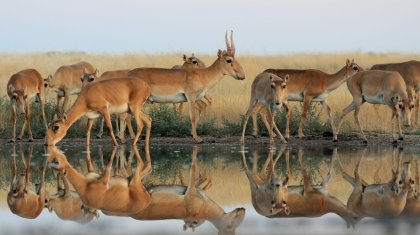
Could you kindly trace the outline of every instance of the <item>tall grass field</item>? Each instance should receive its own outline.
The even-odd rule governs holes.
[[[335,73],[345,65],[347,58],[354,59],[357,64],[366,69],[377,63],[400,62],[410,60],[420,60],[420,54],[383,53],[385,54],[354,52],[326,53],[305,53],[274,55],[241,55],[239,50],[237,58],[245,70],[246,80],[239,81],[227,76],[209,92],[214,101],[212,105],[208,107],[205,116],[200,118],[198,130],[200,134],[217,135],[239,135],[242,118],[247,109],[250,97],[250,90],[251,84],[256,75],[268,68],[318,69],[330,73]],[[45,77],[55,72],[59,66],[86,60],[99,70],[99,73],[110,70],[127,69],[142,67],[156,67],[169,68],[174,65],[183,63],[182,53],[156,54],[135,53],[117,54],[92,54],[80,52],[48,52],[46,53],[0,53],[0,110],[0,138],[9,138],[11,131],[11,113],[10,102],[6,93],[6,85],[11,75],[23,69],[32,68],[36,69]],[[171,105],[153,105],[146,108],[146,112],[152,115],[153,121],[152,127],[154,136],[176,136],[189,135],[190,125],[186,107],[181,115],[174,112]],[[364,104],[361,109],[361,120],[364,130],[386,132],[391,130],[391,112],[384,106],[379,108],[380,118],[370,104]],[[309,114],[304,133],[330,131],[330,126],[320,105],[314,104]],[[330,94],[328,100],[335,117],[351,102],[352,98],[345,83]],[[33,103],[34,138],[41,138],[45,135],[40,120],[37,103]],[[293,108],[291,132],[296,131],[300,117],[301,105],[297,102],[291,102]],[[50,123],[55,108],[56,96],[54,92],[49,92],[47,99],[48,103],[46,109],[48,119]],[[69,130],[69,135],[75,137],[84,137],[85,129],[85,120],[82,120]],[[349,114],[346,118],[343,127],[345,132],[358,131],[353,119],[353,115]],[[206,54],[196,54],[196,56],[205,62],[207,66],[211,65],[217,56],[215,51],[214,55]],[[284,113],[278,113],[278,125],[284,128]],[[416,132],[417,128],[413,127],[405,131]],[[188,55],[192,52],[184,52]]]

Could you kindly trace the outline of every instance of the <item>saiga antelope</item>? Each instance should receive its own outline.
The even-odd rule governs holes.
[[[398,63],[380,64],[376,64],[371,67],[371,70],[378,70],[395,71],[399,73],[403,78],[405,82],[407,91],[408,98],[415,101],[415,116],[414,121],[417,126],[419,114],[420,90],[420,61],[411,60],[409,61]]]
[[[334,213],[346,221],[347,227],[354,226],[355,222],[357,222],[357,215],[350,210],[339,200],[328,192],[327,185],[331,177],[333,169],[333,165],[337,158],[337,149],[333,149],[333,155],[328,173],[323,179],[322,183],[319,185],[312,185],[304,163],[303,154],[303,150],[299,147],[298,154],[298,158],[300,166],[300,169],[303,181],[303,185],[289,185],[288,188],[287,207],[289,208],[289,212],[287,215],[286,211],[281,211],[274,215],[267,216],[271,218],[296,217],[318,217],[328,213]]]
[[[380,184],[369,184],[362,179],[359,172],[360,164],[363,158],[366,154],[366,147],[363,151],[362,155],[356,165],[354,172],[354,179],[341,168],[344,179],[350,183],[353,187],[353,190],[347,202],[347,207],[361,218],[364,217],[385,218],[399,216],[406,205],[408,192],[413,186],[413,181],[411,177],[411,162],[404,162],[403,167],[402,174],[400,174],[400,168],[402,160],[402,150],[396,147],[393,151],[393,158],[397,158],[397,168],[392,170],[392,178],[388,183]]]
[[[189,180],[187,187],[181,186],[154,186],[148,189],[151,194],[151,202],[148,207],[130,216],[135,219],[142,220],[154,220],[179,219],[185,221],[184,230],[188,227],[196,228],[202,220],[207,220],[213,224],[218,230],[218,234],[234,234],[236,229],[244,219],[245,212],[245,208],[237,208],[231,212],[227,213],[215,202],[210,198],[200,189],[196,188],[197,182],[197,175],[199,171],[197,165],[197,158],[198,148],[194,145],[192,156],[192,162]]]
[[[83,75],[81,78],[82,84],[82,88],[91,83],[103,80],[115,78],[126,78],[129,70],[116,70],[114,71],[107,71],[103,73],[100,77],[97,77],[97,72],[91,73],[84,71]],[[125,143],[125,138],[124,131],[121,130],[122,122],[127,122],[127,126],[131,137],[133,140],[135,136],[131,122],[131,116],[126,113],[120,114],[115,114],[115,124],[116,128],[115,137],[121,139],[121,143]],[[96,136],[98,139],[102,138],[103,132],[104,123],[104,119],[105,118],[101,117],[100,128],[98,133]],[[120,120],[120,125],[119,123]]]
[[[284,181],[280,181],[275,175],[275,166],[280,157],[284,153],[286,148],[282,147],[277,154],[276,159],[273,159],[274,150],[270,150],[267,158],[261,169],[261,171],[257,173],[258,159],[258,153],[254,150],[254,160],[252,170],[252,172],[249,170],[245,156],[245,152],[242,148],[242,159],[246,174],[250,184],[252,204],[257,213],[264,216],[271,216],[283,211],[288,215],[290,211],[287,205],[288,195],[288,183],[290,176],[290,166],[289,149],[286,150],[285,158],[287,169]],[[267,167],[269,168],[267,173]]]
[[[78,193],[84,205],[91,210],[101,210],[105,213],[132,214],[136,213],[144,209],[150,204],[151,200],[149,193],[141,182],[142,178],[151,173],[151,161],[147,158],[147,163],[145,167],[137,167],[135,171],[131,177],[127,179],[118,179],[111,177],[112,164],[117,148],[114,148],[105,169],[101,175],[91,173],[85,176],[80,173],[69,164],[64,154],[54,146],[48,148],[50,156],[48,158],[49,165],[65,175]],[[138,162],[142,161],[135,145],[133,148]]]
[[[184,63],[181,65],[176,65],[171,68],[173,69],[186,69],[199,68],[203,68],[207,67],[204,62],[199,59],[199,58],[195,57],[194,53],[192,53],[192,57],[187,57],[184,53],[183,57]],[[199,116],[203,115],[205,112],[207,105],[203,100],[197,100],[196,103],[196,108],[197,108],[199,112]],[[212,97],[209,95],[205,94],[203,98],[211,105],[213,101]],[[179,112],[181,112],[183,107],[184,102],[183,102],[179,104],[178,108],[176,108],[176,104],[172,104],[174,105],[174,109],[178,111]]]
[[[41,175],[41,181],[38,187],[35,187],[35,191],[33,191],[31,181],[31,169],[32,150],[32,146],[29,147],[29,155],[26,161],[22,147],[19,152],[19,154],[21,156],[25,169],[24,174],[17,175],[16,154],[15,146],[13,146],[13,155],[12,178],[11,182],[10,189],[7,195],[7,203],[12,213],[13,213],[24,218],[33,219],[39,216],[44,208],[45,198],[46,195],[44,179],[45,178],[46,160],[43,167]]]
[[[48,129],[46,140],[46,145],[54,145],[64,137],[69,127],[76,121],[83,116],[87,116],[88,120],[87,125],[87,130],[86,145],[90,145],[90,134],[94,119],[102,115],[104,118],[115,146],[118,145],[114,135],[110,118],[110,114],[115,113],[124,113],[130,111],[133,115],[136,121],[137,127],[137,132],[132,144],[135,145],[139,139],[144,122],[146,125],[146,133],[145,146],[149,145],[151,125],[151,117],[142,113],[141,109],[144,104],[150,97],[150,87],[144,82],[136,78],[118,78],[100,81],[86,86],[79,94],[74,104],[66,115],[62,119],[54,121]]]
[[[83,70],[89,73],[93,73],[96,71],[91,64],[83,61],[81,62],[69,65],[64,65],[58,68],[54,75],[47,78],[46,81],[48,85],[51,90],[57,92],[57,116],[62,117],[65,111],[71,95],[73,94],[77,94],[80,92],[82,83],[80,78],[83,74]],[[61,104],[62,100],[64,102]]]
[[[360,106],[366,102],[374,104],[383,104],[388,106],[392,111],[392,115],[391,120],[392,124],[392,133],[395,144],[397,141],[394,135],[394,117],[399,133],[399,139],[403,140],[400,122],[400,111],[402,116],[404,125],[408,127],[411,123],[410,119],[412,110],[414,107],[414,101],[409,99],[407,94],[405,82],[399,73],[386,71],[374,70],[369,70],[358,73],[347,81],[347,86],[353,97],[353,102],[343,109],[342,113],[339,118],[337,130],[334,135],[334,140],[337,140],[337,136],[341,126],[344,116],[354,110],[354,117],[362,136],[364,143],[367,143],[367,139],[362,129],[359,118]]]
[[[273,145],[274,143],[274,138],[273,127],[275,130],[277,135],[282,143],[288,143],[285,139],[274,123],[274,117],[275,111],[281,107],[285,107],[288,116],[287,120],[289,120],[290,113],[287,104],[288,90],[286,85],[289,77],[289,75],[286,75],[282,78],[270,73],[260,73],[255,79],[252,84],[251,89],[251,97],[249,106],[244,118],[242,134],[241,140],[241,144],[244,145],[244,137],[248,120],[250,115],[256,107],[257,104],[263,105],[267,111],[269,118],[268,123],[264,112],[263,118],[262,118],[268,130],[270,138],[270,144]],[[288,126],[288,122],[286,125]]]
[[[27,69],[19,72],[11,76],[8,82],[7,87],[7,93],[9,97],[11,102],[13,127],[12,134],[12,139],[9,141],[14,143],[16,140],[16,136],[17,114],[24,114],[25,118],[23,126],[21,131],[17,139],[20,140],[22,139],[26,128],[28,129],[29,137],[29,141],[32,142],[33,140],[31,124],[30,99],[33,97],[36,97],[36,101],[39,102],[43,123],[47,131],[47,123],[44,109],[45,103],[45,86],[44,81],[39,72],[34,69]]]
[[[272,73],[280,77],[284,77],[287,73],[290,77],[287,83],[288,97],[288,101],[298,101],[303,102],[303,107],[298,132],[299,138],[304,138],[303,129],[307,114],[308,109],[312,101],[321,103],[328,116],[334,134],[336,131],[330,107],[327,102],[327,99],[330,93],[336,89],[348,79],[358,72],[362,70],[353,60],[351,61],[347,59],[346,64],[344,67],[334,74],[328,74],[319,70],[311,69],[304,70],[282,69],[268,69],[263,72]],[[290,128],[289,125],[286,126],[285,137],[287,141],[290,136]],[[256,112],[254,112],[253,119],[256,119]],[[254,135],[256,136],[257,129],[254,129]],[[289,119],[286,123],[290,123]],[[288,114],[288,119],[291,117]],[[264,108],[262,111],[266,111]],[[252,122],[256,124],[256,121]]]
[[[53,195],[47,196],[45,206],[50,212],[54,211],[59,218],[63,220],[68,220],[84,224],[88,223],[94,219],[99,217],[99,213],[95,210],[93,211],[85,210],[83,203],[79,196],[76,192],[71,190],[69,183],[66,177],[61,173],[57,173],[57,192]]]
[[[150,85],[153,101],[157,103],[171,103],[188,102],[189,106],[189,110],[192,127],[192,136],[196,142],[200,143],[204,142],[197,134],[196,130],[198,118],[195,112],[195,102],[202,99],[207,92],[212,88],[226,75],[228,75],[238,80],[245,80],[245,75],[241,65],[235,58],[235,48],[232,34],[229,44],[226,31],[225,39],[227,51],[218,50],[217,55],[218,57],[214,63],[208,67],[203,69],[184,69],[180,70],[176,69],[142,68],[131,70],[127,75],[136,77]]]

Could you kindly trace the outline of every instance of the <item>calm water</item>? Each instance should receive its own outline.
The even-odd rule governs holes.
[[[203,183],[196,187],[207,188],[205,193],[210,201],[227,212],[243,207],[246,211],[243,221],[236,228],[236,234],[393,234],[420,234],[420,229],[416,219],[420,213],[418,208],[417,215],[395,216],[385,219],[379,217],[388,217],[389,213],[378,213],[378,218],[366,217],[346,207],[349,198],[353,191],[353,186],[343,176],[342,172],[346,172],[349,177],[354,177],[354,171],[359,162],[359,173],[367,189],[374,184],[385,184],[391,180],[393,170],[400,169],[398,178],[390,193],[404,194],[404,184],[399,182],[407,171],[405,162],[411,162],[410,175],[415,182],[410,182],[406,191],[417,189],[418,178],[417,159],[420,154],[420,148],[407,147],[402,150],[382,147],[353,148],[343,147],[336,149],[329,147],[293,147],[271,151],[253,146],[241,151],[239,146],[185,146],[151,147],[150,152],[152,171],[141,180],[147,189],[162,185],[181,185],[180,175],[183,175],[184,183],[188,185],[192,161],[195,156]],[[108,216],[99,211],[99,218],[82,219],[76,216],[60,219],[54,209],[50,211],[46,208],[33,219],[24,218],[11,212],[7,202],[7,197],[13,177],[14,162],[18,180],[25,172],[25,166],[30,166],[30,191],[34,191],[36,186],[41,182],[42,172],[45,166],[45,184],[47,199],[62,196],[62,189],[57,196],[57,174],[52,170],[53,163],[46,167],[46,160],[53,161],[54,155],[64,155],[71,166],[82,175],[86,175],[88,171],[87,163],[90,158],[95,172],[101,174],[109,159],[113,156],[111,177],[130,177],[137,165],[136,152],[129,146],[121,146],[114,151],[111,146],[94,146],[88,151],[82,146],[63,147],[59,149],[47,149],[40,145],[5,145],[0,148],[1,169],[0,174],[1,204],[0,217],[1,223],[0,234],[139,234],[191,234],[192,230],[183,231],[184,220],[150,220],[134,219],[127,216]],[[277,182],[283,183],[287,170],[287,159],[289,159],[290,177],[288,182],[289,192],[286,204],[290,212],[289,219],[284,212],[277,213],[277,218],[269,218],[261,214],[272,213],[265,208],[265,200],[258,198],[256,191],[251,189],[249,178],[246,173],[247,168],[251,179],[264,180],[270,171],[271,162],[276,161],[273,174]],[[331,177],[325,187],[315,186],[315,197],[307,197],[303,202],[293,199],[303,187],[296,187],[304,184],[302,166],[306,171],[309,185],[320,185],[330,171]],[[216,226],[207,221],[195,229],[194,234],[217,234]],[[376,202],[366,203],[367,207],[364,211],[378,211],[382,206]],[[409,199],[411,203],[407,204],[406,196],[404,200],[405,211],[417,205],[417,197]],[[147,155],[143,149],[139,147],[138,151],[144,165],[147,161]],[[269,181],[265,195],[270,195],[271,182]],[[313,208],[318,205],[324,208],[322,212]],[[256,209],[251,201],[253,197],[258,204]],[[346,221],[356,226],[348,229]],[[84,215],[81,208],[74,211]],[[69,210],[67,204],[63,206],[65,212]],[[258,178],[252,178],[252,170],[258,173],[253,176]],[[268,196],[268,203],[270,207],[272,199]],[[282,208],[280,202],[274,209]],[[171,210],[166,205],[162,210]],[[268,169],[262,170],[266,162]],[[383,196],[387,191],[379,190]],[[79,198],[74,191],[73,197]],[[259,192],[265,192],[260,186]],[[363,195],[369,193],[363,190]],[[62,181],[58,181],[62,188]]]

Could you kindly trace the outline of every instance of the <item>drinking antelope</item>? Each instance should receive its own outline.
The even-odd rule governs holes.
[[[189,227],[194,229],[202,223],[202,221],[207,220],[213,224],[218,230],[218,234],[234,234],[236,229],[244,219],[245,212],[245,208],[237,208],[231,212],[227,213],[215,202],[210,198],[200,189],[196,187],[197,183],[196,181],[199,170],[197,166],[197,158],[198,148],[194,145],[192,156],[192,162],[188,186],[170,186],[164,185],[158,186],[154,186],[148,189],[151,195],[151,202],[148,207],[130,216],[135,219],[142,220],[154,220],[177,219],[185,220],[184,230]]]
[[[356,165],[354,172],[354,179],[341,168],[344,179],[350,183],[353,187],[353,190],[348,200],[347,205],[348,208],[360,217],[366,217],[383,218],[399,216],[406,205],[408,191],[413,187],[413,181],[411,177],[411,163],[406,161],[403,165],[402,175],[400,174],[400,170],[402,159],[402,150],[396,147],[393,151],[393,158],[397,158],[397,168],[392,170],[392,178],[388,183],[378,184],[369,184],[362,179],[359,173],[360,164],[363,158],[366,154],[366,147],[363,151],[362,155]]]
[[[77,94],[80,92],[82,83],[80,79],[84,71],[87,73],[93,73],[96,71],[91,64],[83,61],[81,62],[69,65],[64,65],[58,68],[53,76],[50,75],[46,80],[48,85],[51,90],[57,92],[57,114],[60,118],[63,116],[70,98],[71,94]]]
[[[241,142],[242,146],[244,143],[244,137],[247,124],[249,117],[258,104],[262,105],[267,111],[269,118],[269,122],[267,122],[265,111],[262,118],[269,132],[270,140],[270,144],[273,145],[274,143],[274,138],[273,127],[275,130],[277,135],[282,143],[288,143],[285,139],[274,123],[274,115],[275,111],[281,107],[285,108],[287,112],[288,120],[290,115],[289,109],[287,105],[288,90],[286,86],[287,82],[289,78],[289,75],[285,75],[284,78],[279,77],[273,74],[264,72],[258,75],[253,82],[251,88],[251,97],[249,106],[244,119]]]
[[[16,140],[16,135],[17,115],[21,114],[25,115],[24,123],[21,131],[17,139],[20,140],[22,139],[26,128],[28,129],[29,141],[32,142],[33,140],[31,124],[30,101],[31,97],[36,97],[36,101],[40,103],[39,104],[41,109],[41,116],[45,127],[47,130],[47,123],[44,109],[45,103],[45,86],[44,81],[39,72],[34,69],[27,69],[19,72],[11,76],[8,82],[7,87],[7,93],[9,97],[11,102],[13,127],[12,134],[12,139],[9,141],[14,143]]]
[[[171,103],[188,102],[192,128],[192,136],[196,142],[202,143],[203,141],[197,134],[196,128],[198,119],[195,112],[195,102],[202,99],[207,92],[212,88],[226,75],[228,75],[238,80],[245,80],[245,75],[241,65],[235,58],[236,51],[232,35],[229,43],[226,32],[225,38],[227,51],[218,50],[217,55],[218,57],[213,64],[206,68],[200,69],[184,69],[180,70],[176,69],[146,68],[140,68],[132,70],[127,75],[136,77],[150,85],[153,101],[159,103]]]
[[[319,70],[311,69],[304,70],[282,69],[268,69],[263,72],[272,73],[280,77],[284,77],[288,74],[290,77],[287,83],[288,97],[288,101],[298,101],[303,102],[303,108],[298,132],[299,138],[304,137],[303,131],[304,123],[306,119],[308,108],[312,101],[321,103],[328,116],[334,134],[336,130],[330,108],[327,102],[327,99],[330,93],[337,88],[356,73],[362,70],[353,60],[351,61],[347,59],[346,64],[344,67],[334,74],[328,74]],[[290,129],[289,125],[286,125],[285,137],[287,141],[290,136]],[[256,120],[256,112],[252,117]],[[290,124],[290,119],[286,122]],[[288,120],[291,117],[288,114]],[[255,130],[254,133],[256,135]]]
[[[406,85],[407,92],[408,98],[415,101],[415,119],[414,119],[416,126],[417,124],[419,115],[420,91],[420,61],[410,60],[412,61],[408,61],[399,63],[376,64],[371,67],[371,70],[378,70],[395,71],[400,73],[404,80]]]
[[[151,161],[147,158],[147,163],[145,167],[137,167],[135,171],[131,177],[126,179],[118,178],[118,179],[111,177],[112,164],[117,148],[114,148],[105,169],[101,175],[91,173],[85,176],[80,173],[69,164],[65,155],[54,146],[48,148],[50,156],[47,158],[50,166],[66,175],[68,179],[75,189],[84,205],[91,210],[101,210],[105,213],[112,213],[131,214],[139,212],[148,206],[151,201],[150,194],[143,185],[141,181],[143,177],[151,173]],[[142,162],[136,146],[132,146],[136,156],[137,162]]]
[[[109,79],[93,83],[85,87],[79,94],[74,104],[66,115],[61,119],[53,122],[48,129],[46,140],[46,145],[54,145],[61,140],[65,136],[68,129],[73,123],[83,116],[88,117],[87,128],[86,146],[90,145],[90,134],[94,119],[102,115],[104,118],[115,146],[118,145],[114,135],[110,118],[110,114],[115,113],[125,113],[129,111],[133,114],[137,125],[137,132],[132,144],[135,145],[139,139],[144,123],[146,124],[146,134],[145,145],[149,144],[151,125],[151,120],[149,116],[142,113],[141,109],[150,96],[150,87],[144,82],[136,78],[118,78],[116,79]]]
[[[257,172],[258,160],[258,153],[254,150],[254,160],[252,170],[252,172],[249,170],[245,156],[245,151],[242,150],[242,159],[246,174],[250,184],[252,204],[257,213],[264,216],[271,216],[283,211],[287,214],[291,213],[287,205],[288,197],[288,183],[290,176],[290,166],[289,149],[287,149],[283,146],[278,152],[275,159],[273,160],[274,150],[270,150],[267,158],[262,167],[260,172]],[[275,175],[275,165],[283,153],[285,153],[287,170],[285,179],[282,181],[277,177]],[[268,173],[267,171],[267,167],[269,167]]]
[[[29,152],[27,160],[25,160],[24,152],[22,148],[20,148],[19,155],[21,156],[25,169],[24,173],[17,176],[16,153],[15,145],[13,148],[13,155],[12,178],[11,182],[10,189],[7,195],[7,203],[12,213],[24,218],[33,219],[40,215],[44,207],[46,193],[45,188],[44,177],[45,179],[46,161],[41,174],[41,181],[38,187],[37,186],[33,192],[31,181],[31,169],[32,150],[32,146],[29,147]]]
[[[364,143],[367,143],[367,139],[362,129],[359,118],[360,106],[366,102],[374,104],[383,104],[388,106],[392,111],[391,121],[392,123],[392,133],[395,144],[397,141],[394,135],[394,118],[395,118],[399,133],[399,139],[403,141],[403,136],[401,130],[399,110],[402,116],[404,125],[408,127],[411,123],[410,119],[412,110],[414,107],[414,101],[409,99],[407,94],[405,82],[398,72],[394,72],[375,70],[370,70],[361,72],[355,75],[347,81],[347,86],[353,98],[353,102],[343,109],[338,122],[337,131],[334,135],[334,140],[336,141],[344,116],[354,110],[354,117],[362,136]]]
[[[57,173],[57,192],[53,195],[47,196],[45,206],[50,212],[54,211],[55,213],[60,219],[74,221],[79,223],[84,224],[88,223],[94,219],[99,217],[99,213],[95,210],[91,211],[83,209],[84,205],[77,192],[70,189],[69,183],[66,177],[61,173]]]

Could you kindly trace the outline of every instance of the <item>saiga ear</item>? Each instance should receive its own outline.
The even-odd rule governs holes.
[[[184,53],[183,55],[183,58],[184,62],[187,62],[187,57]]]
[[[349,59],[346,59],[346,65],[349,66],[351,65],[349,64],[351,64]]]
[[[289,78],[289,74],[285,74],[287,75],[284,77],[284,82],[286,83],[287,82]]]
[[[221,58],[223,54],[222,50],[219,49],[217,53],[218,58]]]

